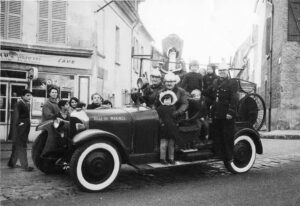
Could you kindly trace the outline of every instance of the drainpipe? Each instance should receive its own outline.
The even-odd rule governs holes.
[[[135,22],[132,28],[131,29],[131,48],[132,48],[134,48],[134,37],[133,33],[135,28],[140,22],[139,17]],[[132,86],[133,74],[133,60],[132,56],[134,51],[133,49],[131,51],[131,61],[130,76],[130,91],[132,90]]]
[[[268,131],[271,131],[271,121],[272,103],[272,76],[273,58],[273,43],[274,25],[274,5],[272,0],[269,1],[269,2],[271,5],[271,17],[272,21],[271,24],[271,35],[270,52],[270,65],[269,70],[270,74],[269,79],[270,83],[269,84],[269,103],[268,120]]]

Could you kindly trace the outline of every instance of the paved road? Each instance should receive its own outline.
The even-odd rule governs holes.
[[[116,182],[108,189],[104,192],[98,193],[84,193],[78,190],[67,175],[47,176],[38,171],[31,173],[26,173],[16,169],[8,169],[2,162],[1,167],[1,181],[2,191],[0,196],[2,205],[97,205],[211,205],[300,205],[300,140],[263,140],[264,150],[264,155],[257,156],[257,160],[253,168],[249,173],[241,175],[233,175],[229,173],[224,169],[223,164],[216,162],[207,162],[202,164],[186,166],[179,168],[174,168],[149,171],[144,175],[138,173],[132,168],[125,166]]]

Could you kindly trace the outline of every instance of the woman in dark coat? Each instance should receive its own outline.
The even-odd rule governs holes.
[[[42,122],[49,120],[52,120],[56,118],[60,111],[57,100],[58,94],[58,89],[54,87],[51,87],[49,91],[49,96],[50,96],[44,105],[42,111]],[[46,154],[56,149],[57,147],[58,142],[56,136],[54,135],[48,135],[47,141],[46,141],[43,152],[42,153],[43,156],[46,156]],[[52,133],[55,134],[55,132]]]
[[[49,91],[49,97],[48,99],[43,106],[42,113],[42,122],[53,119],[59,112],[60,110],[58,106],[57,97],[58,99],[58,89],[54,87],[51,87]]]

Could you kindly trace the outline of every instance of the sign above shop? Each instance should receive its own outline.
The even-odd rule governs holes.
[[[61,67],[69,68],[86,69],[90,69],[91,67],[91,59],[89,58],[74,57],[64,56],[47,55],[22,52],[11,51],[7,50],[0,50],[0,58],[1,62],[3,61],[24,63],[27,64],[31,64],[48,66]]]

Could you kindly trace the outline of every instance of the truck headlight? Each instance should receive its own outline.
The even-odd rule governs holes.
[[[75,123],[75,127],[77,131],[85,130],[86,129],[86,125],[82,123]]]

